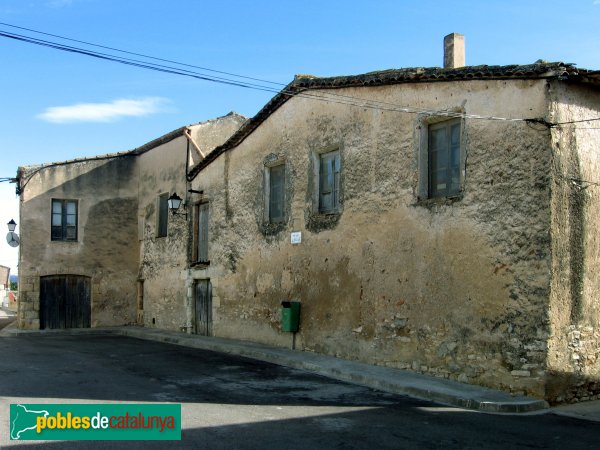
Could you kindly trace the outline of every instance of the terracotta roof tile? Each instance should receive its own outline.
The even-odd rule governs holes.
[[[369,86],[377,86],[407,83],[463,81],[468,80],[523,79],[537,79],[552,78],[562,80],[572,80],[582,82],[600,82],[599,72],[593,72],[583,69],[576,68],[574,64],[569,64],[558,62],[551,63],[540,61],[533,64],[525,65],[491,66],[485,65],[454,68],[411,68],[382,70],[358,75],[341,76],[322,78],[311,75],[299,75],[268,102],[255,116],[244,123],[237,132],[233,134],[229,140],[212,151],[208,156],[192,169],[188,175],[189,180],[194,179],[201,170],[212,162],[221,154],[237,146],[274,112],[289,99],[299,93],[309,90]]]

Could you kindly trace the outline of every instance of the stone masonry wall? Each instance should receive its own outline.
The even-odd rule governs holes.
[[[210,201],[209,268],[190,271],[190,279],[209,278],[213,285],[213,329],[215,335],[290,347],[293,336],[280,331],[280,301],[294,299],[302,301],[301,324],[295,343],[299,349],[423,372],[439,376],[544,397],[546,379],[545,364],[549,324],[546,310],[550,288],[550,188],[551,151],[549,134],[521,122],[500,122],[466,119],[462,125],[465,154],[464,191],[459,200],[431,201],[419,199],[421,131],[431,117],[330,104],[297,97],[284,104],[238,146],[204,169],[192,183]],[[412,84],[336,90],[335,93],[430,109],[519,118],[546,117],[546,82],[510,80]],[[314,154],[329,149],[341,150],[341,213],[332,219],[314,214]],[[264,165],[278,159],[286,163],[286,223],[275,231],[264,226]],[[302,232],[302,244],[291,245],[290,232]]]
[[[47,167],[25,169],[21,181],[20,211],[21,235],[19,274],[19,294],[18,327],[26,329],[39,329],[40,277],[51,275],[83,275],[91,278],[91,327],[129,324],[135,322],[135,281],[137,276],[138,254],[137,242],[130,237],[135,234],[137,203],[133,158],[126,157],[75,162]],[[78,199],[78,241],[52,241],[50,235],[51,199]]]
[[[139,280],[143,282],[143,325],[178,331],[192,331],[191,308],[187,284],[191,242],[190,228],[193,200],[196,195],[188,192],[189,186],[186,177],[187,161],[191,164],[198,161],[199,155],[187,138],[182,135],[143,154],[138,157],[139,182],[138,193],[139,200],[140,250]],[[205,155],[212,149],[222,144],[246,119],[242,116],[231,112],[226,116],[189,126],[190,133],[194,141]],[[167,237],[157,237],[157,199],[160,194],[170,194],[174,192],[184,199],[184,204],[176,216],[169,213]]]
[[[552,402],[567,402],[600,398],[600,269],[600,236],[598,232],[600,225],[600,158],[598,151],[600,140],[596,122],[578,122],[552,128],[553,150],[552,209],[552,279],[549,314],[551,333],[549,338],[548,369],[549,376],[547,398]],[[596,87],[565,86],[555,83],[550,87],[553,101],[552,121],[556,123],[576,121],[597,117],[600,110],[600,89]]]
[[[169,196],[175,192],[182,198],[186,198],[186,182],[185,177],[188,140],[182,135],[137,157],[138,177],[139,219],[140,233],[138,237],[140,244],[140,257],[139,280],[143,281],[143,325],[149,327],[156,327],[173,330],[180,330],[185,323],[185,313],[184,304],[185,294],[180,272],[185,272],[188,236],[186,222],[184,216],[176,216],[169,213],[167,237],[157,237],[158,210],[158,196],[162,194]]]

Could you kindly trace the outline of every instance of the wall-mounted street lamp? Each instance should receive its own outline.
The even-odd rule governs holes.
[[[183,213],[179,213],[177,212],[180,207],[182,203],[182,198],[178,196],[176,192],[174,192],[168,199],[167,201],[169,210],[171,211],[173,215],[185,215],[187,219],[187,212]]]
[[[7,224],[9,232],[6,237],[7,243],[12,247],[17,247],[19,244],[20,240],[18,234],[13,231],[16,229],[16,223],[12,218]]]

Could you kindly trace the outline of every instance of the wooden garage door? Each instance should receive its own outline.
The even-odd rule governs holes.
[[[89,277],[75,275],[43,276],[40,281],[40,329],[71,328],[89,328],[91,320],[91,302],[90,289],[91,283]]]

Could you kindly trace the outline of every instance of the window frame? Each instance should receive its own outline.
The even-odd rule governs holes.
[[[285,161],[279,160],[274,163],[265,165],[264,174],[264,221],[265,223],[274,225],[281,224],[286,222],[286,181],[287,169]],[[279,216],[273,216],[273,206],[274,202],[273,195],[274,193],[273,178],[272,174],[274,170],[282,170],[281,179],[277,193],[279,194],[280,214]]]
[[[341,183],[341,153],[339,148],[336,148],[316,154],[316,161],[317,165],[316,170],[317,177],[316,188],[317,212],[320,214],[335,214],[340,211]],[[329,166],[329,162],[332,162],[332,171],[327,173],[327,177],[331,172],[332,176],[331,191],[324,193],[324,161],[328,161],[325,167]],[[332,195],[331,206],[324,205],[324,194]]]
[[[455,118],[443,115],[419,114],[416,119],[414,141],[416,168],[418,179],[415,189],[416,201],[421,204],[426,205],[432,203],[436,203],[450,201],[458,201],[462,199],[464,194],[466,180],[467,138],[466,122],[464,117]],[[460,161],[458,169],[458,186],[451,190],[447,190],[444,194],[432,192],[431,185],[431,172],[430,131],[432,127],[452,126],[457,124],[459,125],[459,133],[458,160]],[[466,113],[461,108],[449,110],[450,112],[460,114]]]
[[[169,214],[168,206],[168,202],[169,192],[159,194],[156,201],[156,231],[155,236],[158,238],[163,238],[168,236],[168,212]]]
[[[209,252],[210,226],[210,201],[202,201],[194,204],[193,215],[193,236],[191,260],[191,266],[199,265],[210,266]],[[205,229],[202,228],[202,211],[205,211],[206,217],[205,223],[206,223]],[[201,245],[205,245],[203,249],[201,249]]]
[[[51,241],[59,241],[78,242],[78,228],[79,200],[75,199],[60,199],[52,198],[51,203],[50,219],[51,225]],[[68,204],[75,204],[75,210],[74,214],[68,212]],[[54,225],[54,219],[56,214],[60,214],[60,225]],[[69,216],[74,216],[74,225],[69,225]],[[60,205],[60,212],[55,212],[55,204]],[[69,229],[74,230],[74,236],[69,237]],[[55,232],[56,229],[60,229],[60,237]]]
[[[428,198],[452,198],[458,196],[461,191],[461,157],[462,153],[461,136],[461,123],[460,119],[453,119],[440,122],[429,124],[428,129],[428,143],[427,147],[428,159]],[[439,149],[434,147],[434,142],[433,133],[437,132],[442,130],[444,131],[442,146]],[[438,188],[439,183],[434,186],[435,182],[434,173],[443,171],[443,188]],[[433,159],[440,160],[439,156],[434,158],[434,153],[443,154],[445,162],[445,166],[438,164],[434,167]],[[453,136],[453,129],[458,126],[458,136]]]

